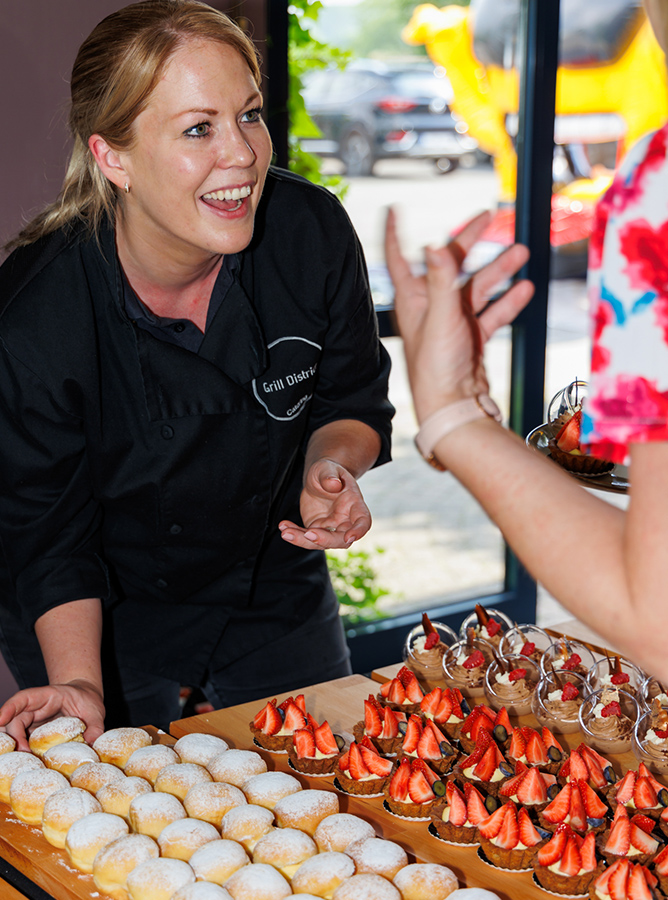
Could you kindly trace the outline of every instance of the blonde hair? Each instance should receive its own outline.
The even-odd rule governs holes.
[[[101,173],[88,146],[88,139],[93,134],[100,134],[116,150],[130,150],[134,139],[134,121],[146,106],[166,64],[178,47],[189,39],[212,40],[231,46],[238,51],[247,64],[256,83],[260,88],[261,76],[257,50],[249,37],[227,16],[198,0],[141,0],[110,15],[100,22],[80,47],[72,70],[69,127],[75,141],[59,196],[30,222],[7,247],[24,246],[57,229],[80,220],[96,235],[105,215],[113,220],[119,192]]]

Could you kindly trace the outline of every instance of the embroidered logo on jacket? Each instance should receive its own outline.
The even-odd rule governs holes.
[[[261,376],[253,380],[253,390],[256,397],[271,417],[279,421],[288,421],[298,416],[306,409],[313,394],[322,345],[301,337],[287,336],[278,339],[268,345],[269,357],[269,367]]]

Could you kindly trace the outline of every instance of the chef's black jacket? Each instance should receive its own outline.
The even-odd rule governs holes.
[[[229,618],[253,621],[255,647],[270,634],[288,633],[307,617],[328,584],[324,554],[293,547],[280,539],[276,525],[282,518],[298,519],[304,449],[312,432],[328,422],[349,417],[369,424],[383,439],[378,464],[389,460],[391,406],[387,400],[388,358],[379,341],[361,247],[341,203],[327,191],[289,173],[271,168],[258,209],[252,243],[235,258],[234,275],[196,353],[158,338],[132,320],[126,312],[112,225],[105,223],[98,240],[80,227],[60,231],[13,253],[0,269],[0,527],[5,570],[0,579],[2,609],[8,616],[19,615],[26,630],[48,609],[73,600],[101,596],[113,628],[114,652],[127,663],[141,659],[143,669],[197,684]]]

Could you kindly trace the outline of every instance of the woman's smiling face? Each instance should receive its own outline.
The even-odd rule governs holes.
[[[165,254],[171,261],[197,265],[212,256],[244,250],[252,238],[255,213],[260,199],[272,153],[269,135],[261,116],[262,96],[245,61],[233,47],[212,41],[190,41],[179,47],[170,59],[146,106],[134,123],[135,139],[131,150],[118,153],[130,186],[130,194],[124,194],[120,228],[153,253]]]

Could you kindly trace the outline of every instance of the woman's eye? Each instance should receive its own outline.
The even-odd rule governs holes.
[[[208,135],[210,131],[210,124],[207,122],[201,122],[188,129],[184,132],[185,135],[191,137],[204,137]]]
[[[262,112],[261,106],[256,108],[252,109],[243,114],[243,119],[245,122],[254,123],[260,121]]]

